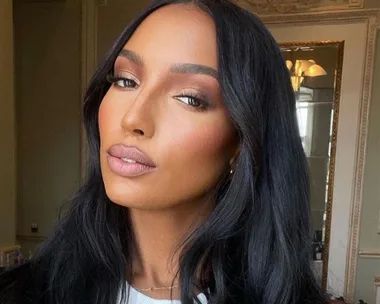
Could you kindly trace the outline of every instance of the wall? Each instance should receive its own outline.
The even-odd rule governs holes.
[[[380,35],[378,31],[375,58],[375,62],[372,95],[369,116],[369,125],[367,147],[366,162],[364,175],[363,200],[359,241],[359,246],[360,250],[368,250],[378,252],[377,258],[370,258],[363,256],[359,256],[357,268],[356,287],[356,300],[362,299],[370,303],[375,303],[375,294],[374,277],[380,275],[380,189],[380,163],[378,160],[380,153],[380,86],[378,85],[380,82]],[[365,8],[380,8],[380,0],[365,0]]]
[[[98,37],[97,35],[98,43],[98,58],[100,62],[105,54],[111,47],[114,41],[137,13],[141,10],[151,2],[150,0],[141,0],[137,1],[129,0],[109,0],[107,6],[98,6]]]
[[[378,31],[378,35],[375,59],[375,64],[372,95],[369,116],[369,124],[367,148],[366,161],[364,176],[363,197],[359,243],[360,250],[369,250],[378,252],[377,258],[359,257],[358,261],[356,289],[356,295],[357,299],[361,298],[370,303],[375,303],[374,277],[380,275],[380,186],[380,164],[379,160],[380,150],[380,54],[380,35]],[[380,7],[380,2],[377,6]]]
[[[80,138],[81,54],[81,1],[76,0],[56,1],[52,0],[44,3],[30,3],[20,0],[15,6],[14,12],[15,17],[16,99],[18,130],[18,171],[18,222],[17,229],[18,239],[25,249],[32,248],[50,233],[55,222],[61,205],[79,185],[80,177]],[[39,227],[38,233],[31,233],[31,223],[37,223]]]
[[[15,244],[15,234],[16,194],[16,179],[15,126],[14,83],[13,60],[13,25],[12,0],[1,0],[0,3],[0,93],[0,140],[1,144],[0,149],[0,247],[3,247]]]
[[[380,7],[380,3],[379,0],[365,0],[365,8],[378,8]]]

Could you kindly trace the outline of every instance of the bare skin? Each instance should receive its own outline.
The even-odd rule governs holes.
[[[216,35],[213,20],[205,13],[193,5],[167,5],[147,17],[134,33],[115,62],[114,75],[125,80],[114,82],[102,101],[99,111],[99,126],[101,142],[100,153],[102,174],[107,194],[113,202],[129,208],[134,232],[138,248],[133,266],[134,276],[131,285],[137,288],[170,286],[178,269],[176,250],[185,236],[211,213],[214,207],[213,192],[221,176],[230,170],[238,150],[237,136],[222,100],[218,74]],[[109,148],[117,143],[136,147],[147,155],[156,165],[153,171],[134,177],[124,177],[112,171],[107,160]],[[147,292],[149,296],[159,299],[170,297],[170,290]],[[178,289],[173,289],[173,298],[179,298]],[[199,104],[198,99],[206,101]]]

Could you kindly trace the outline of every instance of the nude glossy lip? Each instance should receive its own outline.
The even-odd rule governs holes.
[[[124,177],[132,177],[142,175],[156,170],[156,166],[152,160],[145,154],[137,148],[124,145],[121,144],[112,146],[108,151],[107,161],[110,168],[113,172]]]

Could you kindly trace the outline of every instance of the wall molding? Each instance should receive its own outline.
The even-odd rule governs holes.
[[[84,92],[87,87],[88,82],[92,76],[95,71],[97,62],[97,32],[98,6],[95,0],[82,0],[81,26],[82,30],[81,36],[82,44],[82,56],[81,60],[82,80],[82,95]]]
[[[365,23],[367,30],[367,40],[361,96],[357,143],[355,163],[355,177],[353,183],[353,192],[351,203],[348,242],[348,246],[346,258],[346,273],[344,281],[344,297],[350,303],[354,301],[355,295],[357,264],[359,253],[359,231],[360,227],[363,189],[363,182],[367,141],[369,110],[371,98],[377,30],[380,29],[380,9],[363,9],[361,10],[353,10],[321,12],[315,12],[291,14],[282,14],[264,15],[259,17],[267,24],[293,26],[307,25],[336,24]]]
[[[307,24],[315,24],[319,23],[324,24],[331,24],[348,23],[351,21],[366,21],[371,25],[378,28],[379,27],[380,9],[365,9],[361,10],[334,11],[318,12],[301,13],[293,14],[278,14],[264,15],[259,17],[264,23],[273,24],[282,24],[282,23],[290,25]]]
[[[36,4],[47,3],[60,2],[64,2],[67,0],[15,0],[16,3],[25,4]]]
[[[380,10],[372,10],[367,12],[365,18],[368,24],[366,59],[364,75],[364,83],[362,95],[362,103],[360,125],[360,131],[358,141],[359,145],[357,154],[356,173],[354,188],[354,197],[351,220],[351,229],[348,259],[348,269],[346,277],[346,286],[345,291],[347,300],[353,302],[355,296],[359,241],[359,233],[361,218],[365,161],[366,156],[369,113],[372,89],[374,66],[377,31],[380,29]]]
[[[276,14],[289,14],[309,12],[327,11],[336,10],[346,10],[362,8],[364,7],[364,0],[345,0],[338,4],[336,0],[289,0],[285,1],[281,0],[235,0],[236,3],[241,6],[251,10],[259,15]]]
[[[21,246],[19,245],[15,245],[13,246],[12,246],[0,248],[0,252],[2,252],[6,254],[9,253],[14,252],[21,249]]]
[[[82,42],[81,63],[81,104],[80,108],[82,112],[82,103],[84,100],[84,96],[89,82],[96,69],[97,63],[97,36],[98,14],[98,6],[107,4],[106,0],[103,0],[104,4],[99,0],[82,0],[81,25],[81,38]],[[80,157],[80,167],[81,177],[84,179],[86,162],[86,138],[83,124],[81,128]]]
[[[108,5],[108,0],[96,0],[96,5],[99,6],[104,6]]]
[[[380,249],[375,250],[373,249],[362,249],[364,250],[359,250],[359,257],[362,258],[380,259]]]
[[[28,241],[33,241],[42,242],[46,240],[48,238],[43,236],[37,235],[29,235],[17,234],[16,237],[17,240]]]

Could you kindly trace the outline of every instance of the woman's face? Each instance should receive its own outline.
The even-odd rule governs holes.
[[[202,204],[218,183],[221,176],[230,170],[230,164],[238,148],[236,133],[230,120],[221,96],[221,89],[218,80],[218,63],[215,27],[212,19],[205,13],[196,7],[187,5],[169,5],[158,10],[145,19],[126,44],[115,62],[112,84],[101,104],[99,111],[99,124],[101,144],[100,151],[101,169],[107,194],[114,203],[131,208],[155,210],[177,206],[185,203]]]

